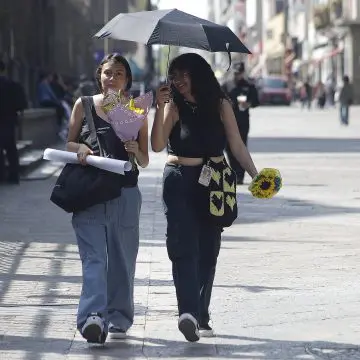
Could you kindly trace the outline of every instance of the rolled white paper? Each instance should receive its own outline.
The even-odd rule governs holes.
[[[132,164],[128,161],[113,159],[97,156],[92,155],[88,155],[86,158],[87,164],[98,168],[104,170],[124,175],[126,171],[130,171],[132,168]],[[76,153],[48,148],[44,152],[43,158],[46,160],[56,161],[58,162],[78,164],[79,162]]]

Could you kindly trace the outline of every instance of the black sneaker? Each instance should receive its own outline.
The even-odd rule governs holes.
[[[203,337],[211,337],[215,336],[213,329],[210,327],[208,323],[206,324],[199,323],[199,328],[200,336]]]
[[[97,344],[101,345],[105,343],[106,337],[106,335],[104,321],[99,313],[93,313],[88,316],[88,317],[86,321],[81,330],[81,332],[82,336],[86,339],[89,344]]]
[[[200,337],[197,320],[192,315],[188,313],[184,313],[179,317],[178,326],[179,329],[182,333],[186,339],[186,340],[190,342],[194,342],[199,341]]]
[[[89,340],[87,340],[88,346],[91,348],[95,348],[104,347],[106,341],[107,335],[107,334],[104,330],[101,335],[99,340],[98,340],[95,342],[93,342]]]

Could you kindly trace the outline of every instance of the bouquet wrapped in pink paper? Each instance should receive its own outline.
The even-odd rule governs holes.
[[[153,95],[151,91],[134,99],[124,96],[122,92],[117,93],[113,92],[110,92],[104,96],[102,108],[107,116],[107,120],[110,124],[119,138],[124,142],[137,139],[139,131],[142,126],[144,121],[147,116],[153,102]],[[133,165],[133,170],[135,166],[134,154],[129,154],[129,159]]]
[[[104,96],[103,106],[102,107],[108,118],[108,121],[113,128],[117,136],[124,142],[136,139],[139,131],[144,121],[147,116],[153,102],[153,95],[151,91],[134,99],[123,96],[122,93],[110,93]]]

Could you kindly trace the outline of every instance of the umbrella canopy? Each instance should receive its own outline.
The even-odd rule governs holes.
[[[108,22],[100,31],[94,35],[98,38],[110,37],[114,39],[131,41],[141,43],[147,45],[158,44],[179,46],[204,50],[212,52],[233,52],[250,54],[251,53],[235,34],[227,27],[209,21],[175,9],[165,10],[146,11],[122,14],[118,15]]]

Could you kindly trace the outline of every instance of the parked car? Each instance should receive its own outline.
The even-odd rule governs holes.
[[[291,105],[292,96],[291,91],[288,86],[286,79],[282,77],[278,76],[266,76],[268,77],[263,77],[257,80],[256,84],[258,91],[260,104]]]

